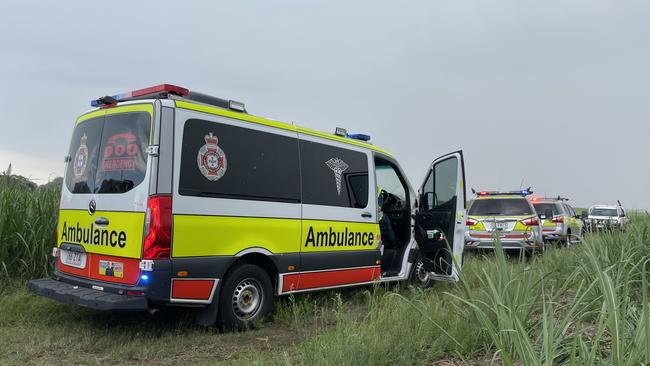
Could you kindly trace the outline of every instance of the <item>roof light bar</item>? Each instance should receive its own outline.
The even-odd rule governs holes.
[[[473,192],[478,196],[493,196],[514,195],[518,195],[524,197],[525,197],[532,194],[533,192],[530,187],[526,189],[511,191],[484,191],[476,192],[474,189]]]
[[[187,96],[189,93],[189,89],[169,84],[162,84],[154,86],[136,90],[111,96],[105,96],[91,101],[91,107],[99,107],[113,105],[119,102],[121,102],[150,96],[153,97],[158,95],[171,94],[182,96]]]

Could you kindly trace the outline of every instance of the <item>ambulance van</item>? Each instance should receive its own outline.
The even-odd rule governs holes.
[[[144,311],[166,306],[197,307],[196,323],[238,330],[269,313],[275,296],[343,287],[409,280],[423,287],[436,280],[457,281],[462,259],[466,210],[463,156],[460,150],[435,159],[427,169],[424,181],[416,194],[394,156],[370,143],[367,135],[351,135],[339,128],[332,134],[250,115],[242,103],[214,97],[165,84],[91,101],[93,108],[75,121],[69,152],[65,159],[65,174],[61,197],[56,246],[53,250],[54,271],[51,277],[29,281],[30,291],[63,302],[97,310]]]

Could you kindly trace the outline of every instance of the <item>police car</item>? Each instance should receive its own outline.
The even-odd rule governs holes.
[[[568,203],[568,199],[560,196],[553,198],[545,198],[533,196],[530,199],[541,221],[542,233],[545,241],[550,242],[558,242],[568,246],[580,242],[584,234],[585,230],[584,223],[580,215],[576,214],[573,208]]]
[[[242,103],[214,97],[169,84],[165,84],[99,99],[90,103],[95,108],[79,117],[75,122],[66,162],[59,214],[57,245],[53,250],[54,271],[51,277],[29,281],[29,290],[56,300],[93,309],[137,311],[169,305],[201,308],[195,320],[202,325],[218,324],[225,328],[240,329],[271,312],[273,296],[351,286],[410,280],[425,287],[434,280],[457,280],[462,261],[465,209],[463,154],[460,150],[435,159],[427,169],[425,180],[416,194],[394,156],[370,143],[367,135],[350,135],[342,128],[331,134],[251,115]]]
[[[478,192],[474,191],[477,197],[471,205],[466,222],[467,230],[465,238],[465,248],[469,251],[481,249],[494,249],[499,241],[504,250],[515,250],[530,253],[537,252],[541,254],[544,250],[544,244],[540,226],[540,221],[534,208],[526,197],[533,192],[529,189],[513,191],[484,191]]]

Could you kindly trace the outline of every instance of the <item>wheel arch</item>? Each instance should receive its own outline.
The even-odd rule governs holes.
[[[235,261],[229,266],[224,275],[224,279],[227,278],[234,269],[244,264],[248,264],[255,265],[261,268],[266,272],[270,279],[275,293],[275,289],[277,284],[279,271],[276,262],[271,258],[272,254],[268,250],[261,248],[250,248],[236,255]]]

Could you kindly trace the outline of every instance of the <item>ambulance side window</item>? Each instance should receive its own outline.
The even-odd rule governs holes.
[[[298,139],[286,136],[215,122],[197,119],[190,119],[185,123],[182,142],[179,190],[180,195],[191,196],[298,203],[300,202]]]
[[[302,200],[304,204],[358,208],[366,208],[368,204],[369,190],[368,167],[368,159],[366,154],[359,152],[318,143],[301,140],[300,145],[302,187],[303,191]]]

